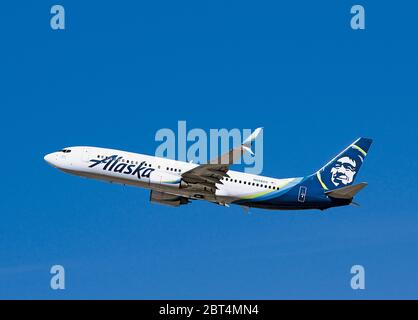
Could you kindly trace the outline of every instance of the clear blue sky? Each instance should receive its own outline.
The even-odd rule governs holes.
[[[0,298],[398,298],[418,298],[417,121],[418,88],[417,5],[409,1],[361,1],[366,10],[366,31],[354,31],[349,28],[350,9],[357,1],[223,1],[60,1],[66,8],[66,31],[52,31],[49,25],[51,1],[26,1],[2,3],[0,13],[1,46],[0,97],[1,166],[0,237]],[[372,137],[374,142],[357,180],[370,183],[358,196],[359,208],[351,206],[324,211],[289,212],[253,210],[247,216],[240,207],[225,208],[198,201],[178,209],[149,204],[147,190],[108,184],[66,175],[48,166],[43,159],[44,154],[70,145],[94,145],[152,154],[157,146],[153,136],[159,128],[176,128],[178,120],[186,120],[189,128],[264,128],[264,175],[279,177],[300,176],[312,173],[358,136]],[[66,269],[66,291],[56,292],[49,288],[49,267],[61,263]],[[361,292],[350,289],[350,266],[361,263],[366,269],[366,290]]]

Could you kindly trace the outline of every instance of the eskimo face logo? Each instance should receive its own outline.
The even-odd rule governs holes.
[[[331,169],[331,180],[334,185],[338,186],[341,184],[346,185],[350,184],[353,180],[356,173],[356,168],[357,164],[356,161],[347,156],[344,156],[336,161],[335,165]]]
[[[118,173],[129,175],[137,176],[138,179],[145,178],[149,178],[151,173],[156,169],[147,167],[144,161],[138,164],[139,165],[126,163],[119,161],[123,158],[116,155],[114,155],[101,160],[97,159],[91,159],[92,164],[88,168],[92,168],[97,166],[103,164],[102,170],[108,171],[112,171]]]

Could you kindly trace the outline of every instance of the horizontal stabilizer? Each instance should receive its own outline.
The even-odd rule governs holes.
[[[366,181],[358,184],[344,187],[337,189],[325,192],[326,195],[333,198],[342,199],[351,199],[362,189],[367,185]]]

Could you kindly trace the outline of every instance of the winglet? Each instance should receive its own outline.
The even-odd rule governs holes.
[[[231,164],[235,163],[237,159],[239,159],[242,155],[243,151],[245,151],[251,154],[252,155],[254,155],[254,153],[251,149],[252,143],[258,136],[262,130],[264,128],[260,127],[259,127],[249,136],[248,136],[242,144],[234,148],[229,150],[228,152],[224,154],[219,157],[215,158],[210,161],[211,164]]]
[[[259,127],[249,136],[247,138],[243,143],[243,146],[250,148],[252,143],[257,137],[259,135],[263,128],[261,127]]]
[[[248,147],[244,145],[243,144],[242,148],[253,156],[255,155],[253,151],[252,152],[251,148]]]

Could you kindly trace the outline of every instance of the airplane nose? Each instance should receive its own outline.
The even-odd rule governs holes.
[[[48,154],[44,156],[44,160],[49,164],[53,166],[54,166],[56,161],[56,157],[54,153],[49,153],[51,154]]]

